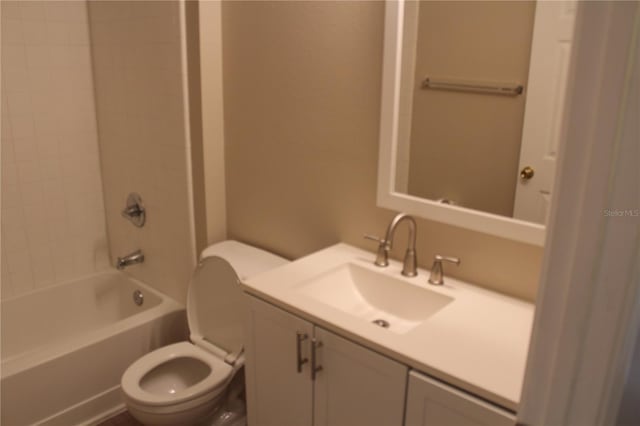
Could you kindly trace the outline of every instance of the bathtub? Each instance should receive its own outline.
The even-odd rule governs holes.
[[[113,270],[33,292],[27,295],[1,300],[1,376],[0,383],[1,413],[0,424],[8,426],[18,426],[32,424],[61,425],[88,424],[95,423],[123,409],[119,383],[124,370],[136,359],[155,348],[186,339],[187,331],[185,311],[183,306],[122,273]],[[138,289],[144,297],[142,305],[135,304],[133,294]]]

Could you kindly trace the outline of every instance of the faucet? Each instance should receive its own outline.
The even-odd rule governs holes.
[[[408,221],[409,231],[409,237],[408,246],[405,255],[403,264],[402,275],[412,277],[417,276],[417,260],[415,247],[416,243],[416,223],[413,217],[405,213],[399,213],[392,220],[387,229],[384,239],[370,235],[365,235],[365,238],[379,242],[376,259],[373,263],[377,266],[384,267],[388,266],[388,254],[391,249],[395,230],[399,223],[405,220]]]
[[[460,263],[460,259],[456,257],[448,257],[439,255],[435,255],[428,282],[433,285],[444,285],[444,273],[443,269],[442,262],[445,261],[459,265]]]
[[[122,257],[118,257],[116,263],[116,267],[118,270],[122,270],[126,267],[134,264],[143,263],[144,261],[144,255],[140,249]]]

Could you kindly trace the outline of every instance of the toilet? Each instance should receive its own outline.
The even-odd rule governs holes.
[[[282,265],[289,261],[268,252],[234,241],[224,241],[205,249],[190,281],[187,298],[187,315],[190,334],[190,340],[162,347],[145,355],[130,365],[122,376],[121,387],[128,410],[139,421],[146,425],[182,425],[201,424],[204,419],[213,419],[233,386],[239,394],[245,385],[241,380],[232,380],[244,365],[243,346],[243,325],[244,321],[243,292],[238,282],[257,274]]]

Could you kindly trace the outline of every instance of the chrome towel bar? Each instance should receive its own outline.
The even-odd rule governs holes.
[[[428,89],[445,90],[471,92],[493,94],[511,96],[516,96],[523,93],[523,86],[518,84],[506,84],[482,82],[476,82],[448,79],[435,78],[431,77],[426,77],[422,83],[422,89]]]

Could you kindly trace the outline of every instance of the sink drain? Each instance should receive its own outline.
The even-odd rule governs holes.
[[[388,321],[381,319],[375,319],[377,320],[373,320],[372,323],[377,325],[383,328],[388,328],[390,325]]]

